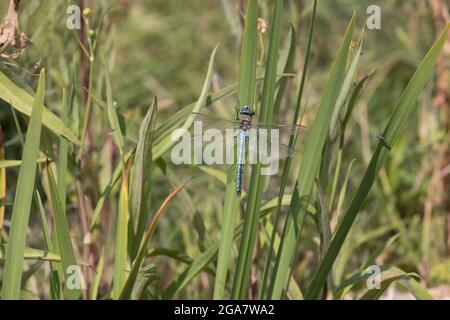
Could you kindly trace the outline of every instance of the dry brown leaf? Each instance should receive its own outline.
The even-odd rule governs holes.
[[[18,12],[19,8],[20,0],[10,0],[8,12],[4,20],[0,26],[0,56],[4,58],[16,58],[23,54],[28,46],[32,44],[32,43],[24,33],[19,31],[19,23]],[[8,53],[3,53],[8,47],[13,48],[12,52]]]

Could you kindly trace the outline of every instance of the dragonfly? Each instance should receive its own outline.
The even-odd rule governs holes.
[[[291,139],[295,139],[300,131],[306,129],[303,125],[290,125],[270,123],[265,123],[253,121],[255,113],[251,108],[246,106],[236,108],[236,119],[217,117],[202,113],[195,112],[191,113],[195,116],[195,121],[200,121],[208,127],[228,130],[232,129],[234,138],[236,139],[238,144],[237,151],[236,193],[239,198],[242,194],[246,154],[251,154],[253,161],[249,161],[255,163],[256,158],[265,152],[267,155],[267,148],[260,148],[266,143],[268,143],[272,153],[277,160],[284,158],[291,157],[297,154],[294,148],[290,148]],[[275,138],[271,135],[275,133]],[[276,143],[271,145],[272,141]]]

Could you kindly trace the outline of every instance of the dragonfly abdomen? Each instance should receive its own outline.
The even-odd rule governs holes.
[[[239,133],[239,149],[237,167],[237,172],[236,189],[237,195],[240,196],[242,189],[242,185],[244,169],[245,153],[245,143],[247,136],[247,135],[246,131],[242,130]]]

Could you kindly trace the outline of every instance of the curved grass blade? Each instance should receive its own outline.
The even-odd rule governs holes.
[[[0,98],[9,103],[18,111],[28,116],[30,116],[34,108],[31,107],[35,105],[35,100],[38,97],[32,97],[29,93],[12,82],[4,73],[0,71]],[[80,143],[78,139],[73,134],[56,115],[46,108],[43,107],[42,124],[51,130],[59,136],[63,136],[75,144],[79,145]]]
[[[378,288],[368,289],[360,298],[360,300],[378,300],[382,295],[389,287],[389,286],[398,281],[407,281],[413,277],[418,275],[411,273],[407,273],[397,268],[390,268],[381,272],[380,277],[381,282]],[[370,276],[370,274],[367,274],[366,277]]]
[[[364,264],[356,274],[357,275],[353,275],[348,279],[344,280],[338,287],[333,289],[333,293],[335,298],[339,300],[343,297],[358,283],[361,272],[366,269],[372,264],[374,264],[376,258],[385,251],[385,249],[393,243],[399,236],[399,233],[390,238],[384,243],[377,247],[369,256],[366,260]],[[349,250],[348,256],[354,253],[355,247],[353,250]],[[344,266],[345,260],[341,267],[343,270]],[[344,271],[337,270],[342,274]],[[372,240],[373,236],[368,239]],[[335,281],[339,281],[338,280],[334,278]]]
[[[408,277],[410,278],[402,279],[398,282],[418,300],[433,300],[433,296],[429,293],[428,292],[426,288],[420,284],[417,280],[412,277]]]

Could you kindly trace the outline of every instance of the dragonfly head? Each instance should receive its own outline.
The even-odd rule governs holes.
[[[245,106],[239,110],[239,113],[242,115],[247,115],[251,116],[255,115],[255,112],[251,110],[248,106]]]

